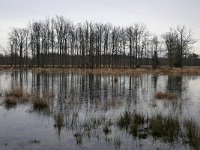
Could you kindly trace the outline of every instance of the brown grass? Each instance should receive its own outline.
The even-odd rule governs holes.
[[[6,107],[11,107],[17,105],[17,103],[23,103],[28,102],[30,95],[28,92],[24,91],[24,89],[20,87],[15,87],[15,88],[5,91],[5,98],[4,103]]]
[[[19,87],[15,87],[14,89],[6,90],[5,93],[5,97],[10,97],[21,98],[24,94],[24,92],[23,88]]]
[[[15,98],[11,97],[6,97],[4,101],[5,106],[6,108],[15,107],[17,104],[17,102]]]
[[[34,96],[32,100],[33,108],[36,109],[40,109],[38,110],[44,109],[48,109],[50,104],[48,98],[36,96]]]
[[[160,75],[158,74],[169,75],[200,75],[200,67],[192,67],[194,66],[189,67],[185,67],[181,70],[180,68],[173,68],[173,70],[170,70],[167,66],[163,66],[154,70],[149,66],[150,67],[144,68],[132,68],[134,69],[128,68],[105,68],[107,67],[102,68],[92,69],[74,68],[33,68],[31,69],[35,72],[55,73],[72,73],[70,72],[81,74],[85,74],[89,73],[91,74],[112,75],[134,75],[149,74]]]
[[[155,98],[158,99],[168,99],[172,100],[173,99],[177,99],[177,95],[173,93],[170,93],[166,92],[168,93],[159,92],[155,94]]]
[[[68,73],[70,72],[82,74],[90,73],[93,74],[112,75],[134,75],[149,74],[153,74],[158,75],[156,74],[173,75],[200,75],[200,68],[199,66],[195,66],[183,67],[183,69],[179,68],[173,68],[172,70],[167,66],[162,66],[153,70],[151,66],[143,66],[140,68],[132,68],[132,69],[128,67],[123,68],[113,68],[105,67],[92,69],[74,68],[67,67],[59,68],[57,67],[53,68],[49,66],[50,67],[42,68],[28,68],[31,69],[35,72],[55,73]],[[20,68],[15,67],[11,68],[10,66],[0,66],[0,71],[18,70]]]
[[[10,71],[15,69],[12,67],[9,66],[11,65],[1,65],[0,67],[0,71]]]
[[[42,94],[42,96],[39,96],[39,93],[32,93],[30,94],[23,89],[24,88],[19,87],[15,87],[15,88],[8,90],[5,91],[5,97],[4,101],[5,107],[13,107],[20,103],[20,104],[30,102],[29,100],[31,100],[32,104],[34,109],[44,109],[49,108],[50,103],[49,100],[55,96],[53,92],[45,93]]]
[[[96,74],[115,75],[127,75],[154,74],[160,74],[179,75],[200,75],[200,66],[192,66],[180,68],[173,68],[172,70],[167,66],[162,66],[153,70],[151,66],[142,66],[139,68],[129,68],[128,66],[124,68],[122,67],[117,68],[101,67],[103,68],[87,69],[79,68],[73,67],[75,68],[65,67],[61,68],[57,67],[53,68],[50,66],[49,67],[43,68],[29,68],[27,69],[31,69],[35,72],[40,72],[53,73],[62,72],[69,73],[67,72],[82,73],[82,74],[89,73]],[[8,65],[1,65],[0,67],[0,71],[18,70],[20,68],[16,67],[11,67]]]

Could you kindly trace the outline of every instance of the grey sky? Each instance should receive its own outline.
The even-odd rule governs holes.
[[[49,17],[53,17],[56,15],[61,15],[75,22],[82,22],[86,20],[92,21],[94,22],[111,23],[114,25],[124,25],[124,26],[133,24],[136,22],[140,22],[145,23],[149,31],[159,35],[164,33],[168,31],[170,27],[176,27],[176,25],[185,25],[189,28],[192,28],[195,34],[193,35],[198,39],[196,40],[200,39],[200,13],[199,9],[200,5],[200,0],[0,0],[0,45],[6,47],[7,41],[7,35],[12,27],[25,27],[29,21],[33,20],[44,19],[49,16]],[[198,52],[197,50],[200,46],[200,42],[197,42],[194,47],[199,54],[200,50]]]

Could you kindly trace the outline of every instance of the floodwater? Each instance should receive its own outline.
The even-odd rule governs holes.
[[[68,73],[38,73],[27,70],[22,71],[14,71],[0,72],[0,150],[23,150],[21,149],[34,150],[64,150],[68,149],[73,150],[85,149],[94,150],[115,150],[121,149],[125,150],[140,149],[191,149],[190,145],[179,142],[167,143],[161,139],[148,136],[148,138],[141,139],[133,136],[126,132],[126,130],[121,130],[116,124],[117,119],[127,110],[136,112],[151,116],[157,113],[161,113],[164,115],[169,115],[178,116],[181,121],[187,118],[193,118],[200,125],[200,120],[199,116],[200,110],[200,76],[174,76],[162,75],[156,76],[147,74],[139,76],[119,76],[84,74]],[[34,110],[30,103],[18,104],[14,107],[6,107],[3,102],[5,98],[4,94],[6,90],[14,88],[15,87],[23,87],[28,93],[37,93],[41,94],[48,93],[53,93],[54,96],[49,97],[51,107],[47,110]],[[164,92],[173,92],[179,97],[175,100],[156,100],[154,94],[159,91]],[[55,116],[60,113],[64,121],[61,126],[57,126]],[[109,131],[105,130],[105,126],[109,126]]]

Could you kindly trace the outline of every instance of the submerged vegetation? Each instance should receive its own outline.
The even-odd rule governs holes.
[[[56,128],[58,132],[58,136],[59,134],[60,136],[61,130],[65,125],[64,120],[64,114],[60,112],[59,112],[55,114],[54,117],[54,128]]]
[[[186,120],[184,124],[185,130],[185,139],[186,137],[185,141],[186,140],[185,142],[190,144],[194,149],[199,150],[200,146],[200,129],[196,122],[194,120],[190,119],[191,120]]]
[[[163,138],[166,141],[172,142],[176,140],[180,132],[180,126],[178,118],[176,117],[169,116],[165,117],[160,114],[158,114],[149,119],[149,128],[151,131],[151,135],[152,133],[153,137]]]
[[[145,117],[143,115],[139,114],[133,113],[127,111],[124,113],[125,114],[121,116],[118,122],[118,126],[121,128],[125,128],[129,133],[136,137],[138,136],[139,127],[141,127],[145,122]]]
[[[64,125],[64,116],[61,112],[57,112],[59,113],[55,114],[54,119],[55,122],[54,127],[58,127],[56,128],[61,129]]]
[[[200,136],[199,127],[195,121],[193,120],[186,120],[183,126],[181,124],[177,117],[169,116],[164,116],[160,114],[157,114],[151,117],[140,115],[142,114],[133,113],[129,111],[125,111],[125,113],[121,116],[117,122],[117,124],[121,129],[125,129],[128,133],[135,137],[142,138],[148,138],[146,137],[151,136],[155,139],[161,139],[165,142],[179,142],[181,141],[190,145],[195,149],[199,149],[200,143]]]

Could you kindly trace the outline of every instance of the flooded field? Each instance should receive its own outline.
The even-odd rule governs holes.
[[[59,150],[70,149],[108,150],[157,149],[200,149],[200,133],[199,135],[200,120],[199,116],[200,112],[200,76],[179,76],[157,75],[119,76],[67,73],[39,73],[28,70],[22,71],[12,71],[0,72],[0,150],[34,149],[51,150],[55,149]]]

